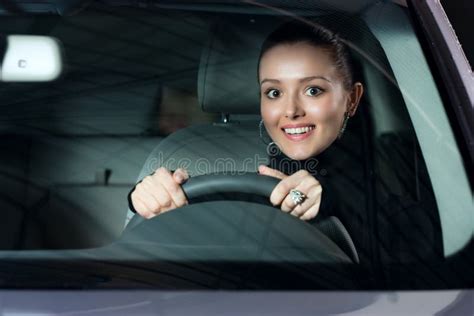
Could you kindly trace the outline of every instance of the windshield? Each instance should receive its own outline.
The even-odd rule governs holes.
[[[458,269],[472,261],[472,195],[467,172],[464,168],[439,89],[410,20],[407,7],[388,2],[356,1],[351,5],[304,2],[298,5],[251,2],[213,3],[100,1],[77,5],[63,5],[52,11],[46,6],[14,7],[3,12],[0,29],[5,41],[8,35],[42,35],[55,39],[61,50],[62,75],[50,82],[1,82],[0,87],[1,176],[3,180],[1,235],[2,275],[15,266],[23,277],[6,279],[6,287],[83,287],[90,287],[233,288],[432,289],[468,286]],[[324,100],[344,72],[320,62],[330,55],[301,40],[263,50],[264,43],[279,27],[293,21],[330,30],[340,38],[350,54],[353,93],[347,95],[355,109],[322,119],[314,108],[304,108],[305,100]],[[180,182],[188,202],[148,213],[150,199],[163,207],[162,197],[137,198],[138,191],[154,194],[147,181],[185,170],[187,181]],[[270,66],[281,61],[278,48],[287,56],[313,49],[316,57],[307,62],[328,66],[316,70],[329,75],[307,84],[285,77],[294,73],[291,67],[279,72]],[[307,207],[307,215],[285,209],[283,198],[276,204],[274,188],[284,179],[298,173],[307,175],[287,189],[289,208],[304,207],[305,202],[317,203],[318,208]],[[305,145],[301,155],[286,142],[303,142],[305,134],[316,135],[314,145]],[[288,106],[304,124],[290,123]],[[300,90],[305,99],[284,99]],[[265,175],[262,164],[279,172]],[[275,114],[282,105],[288,107],[280,117]],[[316,189],[307,188],[300,183],[313,183]],[[317,143],[333,135],[331,142]]]

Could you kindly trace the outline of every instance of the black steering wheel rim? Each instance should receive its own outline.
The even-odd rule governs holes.
[[[255,173],[228,174],[224,173],[216,173],[212,174],[202,175],[190,178],[187,182],[182,185],[183,190],[188,200],[193,200],[203,196],[223,193],[221,194],[236,192],[247,194],[257,195],[269,198],[273,190],[280,180],[276,178]]]
[[[273,190],[280,180],[276,178],[255,173],[244,172],[242,173],[218,173],[195,176],[188,179],[182,186],[183,191],[188,201],[191,203],[195,200],[205,196],[217,196],[218,194],[235,193],[240,193],[260,196],[264,197],[268,200]],[[138,225],[145,220],[143,217],[135,215],[127,225],[126,230],[129,230]]]

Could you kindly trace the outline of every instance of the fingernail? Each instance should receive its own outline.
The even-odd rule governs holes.
[[[184,179],[182,175],[181,174],[177,174],[176,177],[176,178],[178,182],[182,182]]]

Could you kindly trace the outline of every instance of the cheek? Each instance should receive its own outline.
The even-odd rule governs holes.
[[[271,125],[277,124],[279,119],[281,115],[280,111],[278,107],[271,104],[266,100],[261,100],[261,105],[260,109],[261,111],[261,115],[267,127],[271,127]]]
[[[309,111],[311,112],[311,116],[321,123],[331,122],[339,118],[343,113],[345,109],[343,101],[339,99],[337,100],[331,96],[327,96],[326,98],[321,98],[316,102],[309,107]]]

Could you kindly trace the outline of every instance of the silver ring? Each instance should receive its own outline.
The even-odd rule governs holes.
[[[302,204],[306,198],[306,196],[300,191],[296,189],[292,189],[290,192],[290,196],[293,201],[296,207],[296,205],[298,205]]]

